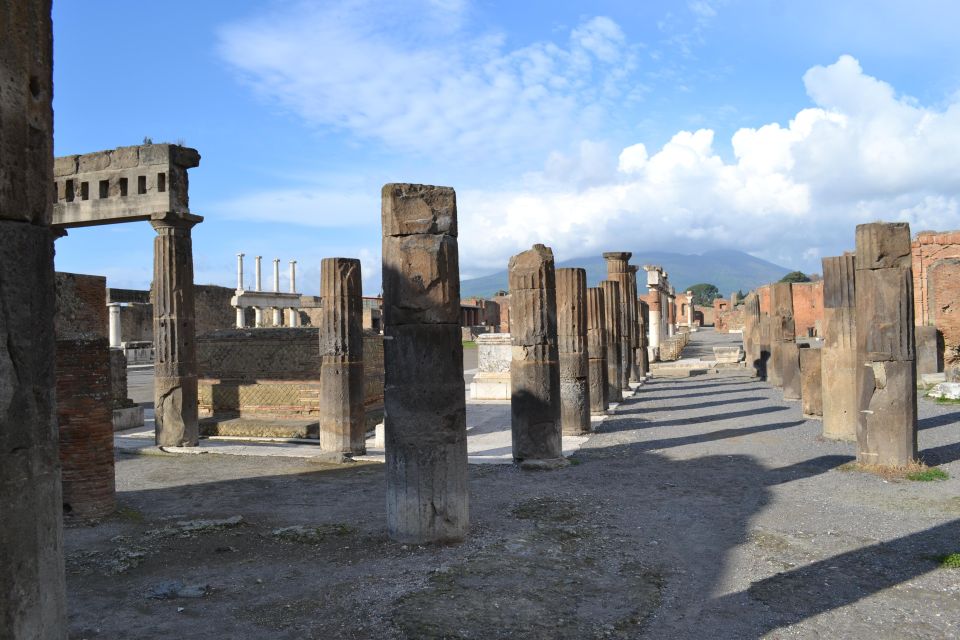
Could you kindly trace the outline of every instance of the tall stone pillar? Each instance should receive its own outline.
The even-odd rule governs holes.
[[[693,292],[688,290],[686,293],[689,301],[687,305],[687,316],[686,320],[689,328],[691,332],[695,330],[695,312],[693,298]]]
[[[244,253],[237,253],[237,292],[238,294],[243,292],[244,288],[243,278],[244,274],[243,267],[243,259],[245,255]]]
[[[762,379],[760,345],[760,302],[757,293],[751,292],[746,297],[744,303],[744,321],[743,336],[746,364],[751,370],[753,376]]]
[[[858,459],[861,463],[896,466],[908,464],[917,457],[917,408],[914,331],[914,311],[910,229],[908,223],[873,223],[856,226],[855,281],[859,416],[857,435]]]
[[[359,260],[346,258],[324,258],[321,263],[321,293],[322,303],[320,323],[320,410],[319,425],[321,449],[328,452],[361,455],[365,452],[364,369],[363,356],[361,265]]]
[[[255,256],[255,290],[259,292],[262,290],[262,273],[261,269],[262,265],[262,256]]]
[[[296,267],[297,261],[292,259],[289,263],[289,289],[290,293],[296,293]]]
[[[468,501],[465,392],[463,378],[463,354],[461,338],[456,196],[453,188],[406,184],[386,184],[382,191],[383,256],[384,386],[388,534],[395,540],[410,543],[463,540],[468,530]]]
[[[0,636],[14,640],[41,638],[66,638],[66,611],[63,555],[61,483],[54,390],[54,304],[55,294],[50,189],[53,182],[52,61],[51,5],[50,0],[24,0],[6,4],[0,12],[0,143],[0,309]]]
[[[631,303],[631,309],[633,318],[631,347],[632,351],[630,381],[637,383],[643,382],[646,378],[648,373],[648,367],[646,363],[646,329],[638,294],[637,275],[639,269],[638,265],[628,265],[629,280]]]
[[[561,408],[560,413],[561,430],[564,435],[579,435],[591,431],[590,412],[589,365],[587,337],[588,326],[586,292],[586,271],[581,268],[564,268],[556,270],[557,336],[559,359]]]
[[[620,385],[623,390],[629,389],[629,383],[631,379],[636,380],[633,364],[634,359],[633,354],[635,335],[634,327],[636,308],[635,299],[631,299],[629,259],[633,255],[629,252],[609,252],[602,254],[607,264],[607,279],[619,284],[621,310],[620,315],[621,367],[620,365],[621,377]]]
[[[801,382],[799,364],[799,350],[796,342],[791,283],[778,282],[771,286],[771,300],[772,332],[771,341],[773,366],[770,372],[770,379],[773,384],[782,388],[784,400],[797,400],[801,399]]]
[[[648,287],[649,293],[648,297],[650,330],[649,335],[649,355],[651,363],[658,361],[660,343],[662,334],[663,324],[661,316],[661,294],[655,283],[651,285],[650,280],[653,279],[656,283],[656,273],[648,270]]]
[[[809,347],[799,349],[802,384],[802,393],[801,404],[803,417],[810,419],[821,419],[823,412],[822,362],[822,349]]]
[[[639,329],[638,356],[641,375],[645,378],[650,377],[650,351],[648,334],[651,324],[649,306],[647,302],[638,296],[638,316],[640,320]]]
[[[857,378],[859,368],[857,354],[856,321],[855,260],[853,254],[836,257],[823,258],[824,306],[824,342],[822,350],[822,386],[829,391],[823,394],[823,437],[836,440],[857,441],[858,411]]]
[[[153,322],[155,351],[154,405],[155,409],[155,438],[157,446],[196,446],[198,442],[198,395],[195,335],[194,289],[191,228],[203,218],[190,214],[171,214],[156,214],[150,221],[157,233],[154,243],[153,305],[154,315]]]
[[[622,309],[620,301],[620,286],[618,282],[608,280],[600,282],[600,287],[603,292],[606,342],[608,402],[619,402],[623,399],[622,374],[622,364],[621,317]]]
[[[607,350],[605,310],[603,291],[600,287],[587,289],[587,339],[590,411],[591,415],[604,415],[609,407],[608,394],[606,350]]]
[[[109,345],[110,348],[120,348],[122,343],[121,303],[111,303],[107,305],[109,314],[109,323],[108,327]]]
[[[565,462],[562,456],[560,414],[560,381],[558,361],[556,287],[553,255],[551,249],[537,243],[533,248],[512,257],[509,263],[509,283],[511,299],[511,338],[513,346],[511,368],[511,415],[513,456],[515,461],[530,468],[559,466]]]

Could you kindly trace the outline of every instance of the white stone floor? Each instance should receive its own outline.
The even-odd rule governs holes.
[[[126,452],[144,454],[176,453],[189,454],[212,454],[254,456],[272,456],[306,458],[321,460],[330,459],[330,455],[320,451],[316,440],[302,440],[270,438],[246,438],[220,437],[202,438],[198,447],[155,447],[154,441],[153,409],[146,409],[145,414],[145,426],[115,433],[114,440],[115,448]],[[467,433],[468,463],[473,464],[512,464],[510,413],[510,401],[474,401],[467,398]],[[563,436],[562,447],[564,457],[573,454],[588,440],[590,436]],[[356,460],[384,462],[384,450],[375,446],[375,438],[369,438],[367,445],[367,455],[355,456]],[[594,418],[594,423],[601,421],[606,417]],[[631,385],[633,394],[639,385]],[[615,411],[617,405],[613,404],[610,411]]]

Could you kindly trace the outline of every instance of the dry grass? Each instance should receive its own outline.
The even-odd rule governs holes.
[[[919,481],[946,480],[949,476],[939,468],[932,468],[917,459],[908,464],[900,466],[894,466],[867,464],[854,461],[841,465],[838,469],[842,471],[851,471],[875,474],[885,480],[892,481],[912,480]]]

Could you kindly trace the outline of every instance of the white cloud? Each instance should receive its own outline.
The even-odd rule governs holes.
[[[461,195],[461,253],[465,264],[500,269],[511,254],[539,241],[553,246],[560,259],[619,248],[659,248],[689,253],[716,247],[734,247],[794,266],[816,267],[819,255],[832,255],[852,247],[854,224],[880,219],[909,221],[914,230],[960,228],[960,99],[956,96],[943,108],[926,107],[896,93],[891,86],[864,73],[856,59],[845,55],[832,65],[812,68],[803,79],[813,106],[799,112],[785,127],[775,123],[740,130],[732,137],[733,161],[726,161],[715,151],[713,130],[681,131],[652,155],[642,143],[624,147],[604,182],[579,189],[555,181],[549,189],[542,181],[532,180],[536,188],[498,194],[464,191]]]
[[[498,33],[473,33],[466,28],[469,8],[465,0],[421,0],[397,5],[363,0],[344,0],[321,7],[303,4],[293,10],[232,24],[220,30],[219,54],[266,99],[281,104],[313,125],[346,130],[356,136],[381,142],[393,149],[438,157],[472,155],[476,161],[542,157],[550,150],[563,147],[571,135],[586,137],[603,122],[604,106],[634,88],[623,81],[633,68],[635,55],[619,26],[607,17],[594,17],[573,28],[565,42],[536,42],[508,50]]]

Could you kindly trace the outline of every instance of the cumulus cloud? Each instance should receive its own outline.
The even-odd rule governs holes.
[[[491,156],[497,161],[543,155],[551,149],[562,148],[573,131],[585,136],[599,124],[606,109],[630,87],[621,82],[634,66],[635,56],[620,27],[608,17],[591,17],[570,30],[565,40],[537,42],[509,49],[503,36],[495,32],[474,33],[465,27],[469,6],[464,0],[414,0],[408,3],[383,3],[370,0],[343,0],[321,6],[304,3],[288,11],[228,25],[219,32],[219,54],[265,99],[281,104],[313,125],[342,130],[400,151],[448,157],[469,152],[478,161]]]

